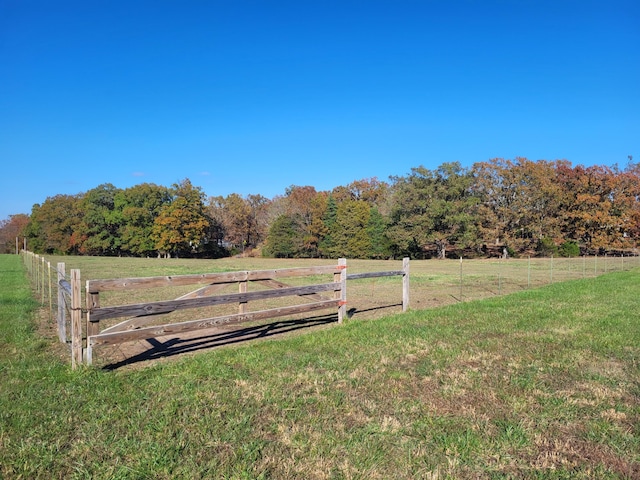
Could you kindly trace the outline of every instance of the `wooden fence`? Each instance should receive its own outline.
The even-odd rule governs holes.
[[[89,280],[86,284],[87,338],[86,362],[91,365],[93,347],[200,330],[222,325],[234,324],[303,313],[322,309],[337,308],[338,322],[342,323],[345,314],[346,296],[346,259],[340,259],[337,265],[315,267],[170,276],[104,280]],[[205,284],[205,285],[176,299],[107,307],[100,307],[100,293],[107,291],[141,289],[168,286],[179,286]],[[166,314],[179,310],[215,306],[225,304],[238,304],[238,313],[168,324],[148,326],[156,315]],[[248,303],[253,301],[293,296],[308,298],[311,302],[248,312]],[[312,275],[333,275],[331,282],[301,286],[291,286],[276,279],[287,277],[303,277]],[[125,317],[129,318],[113,326],[100,330],[99,321]],[[234,283],[238,285],[238,293],[211,295],[226,286]],[[248,292],[248,282],[257,282],[270,289]],[[330,297],[321,294],[330,293]]]
[[[310,267],[152,277],[88,280],[85,284],[85,308],[82,308],[82,287],[80,269],[71,269],[68,281],[64,263],[57,263],[57,312],[56,319],[59,341],[70,344],[73,369],[84,363],[92,364],[93,348],[102,345],[111,345],[234,324],[300,314],[323,309],[336,308],[338,323],[342,323],[346,314],[347,292],[347,280],[352,280],[402,275],[402,311],[409,308],[409,259],[405,257],[401,270],[347,274],[347,259],[339,259],[336,265]],[[198,284],[199,288],[174,299],[101,307],[100,294],[104,292],[132,292],[136,290],[163,287],[180,287]],[[28,269],[45,304],[45,289],[49,294],[50,312],[54,312],[51,279],[51,264],[38,255],[23,251]],[[237,303],[237,313],[156,325],[159,316],[181,310],[220,306]],[[285,300],[286,305],[249,312],[250,302],[285,298],[302,297],[306,302],[293,304],[293,300]],[[299,286],[293,286],[279,280],[286,278],[318,276],[329,276],[328,282]],[[237,293],[216,294],[231,284],[237,284]],[[262,284],[266,289],[249,292],[249,283]],[[124,319],[118,323],[101,328],[105,320]],[[87,321],[83,326],[83,315]]]

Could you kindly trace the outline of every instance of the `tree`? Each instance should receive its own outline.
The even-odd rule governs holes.
[[[473,176],[457,162],[442,164],[435,172],[422,167],[413,168],[411,174],[406,177],[394,177],[391,222],[388,234],[393,243],[395,252],[400,254],[420,257],[426,254],[430,247],[434,247],[438,258],[445,258],[448,247],[467,248],[477,245],[477,237],[471,209],[477,204],[477,199],[472,193]]]
[[[338,206],[336,220],[333,231],[331,233],[334,242],[334,246],[331,253],[336,257],[361,258],[368,258],[372,250],[371,240],[368,234],[367,228],[370,220],[371,208],[367,202],[360,200],[347,200],[342,202]]]
[[[617,167],[595,166],[588,167],[578,166],[570,172],[564,172],[564,180],[570,193],[565,208],[567,215],[567,225],[572,239],[578,240],[586,249],[597,252],[613,248],[621,249],[634,247],[637,238],[634,228],[637,213],[638,193],[637,177],[632,168],[622,173]]]
[[[318,247],[319,256],[328,257],[332,257],[335,250],[335,240],[333,236],[335,232],[337,217],[337,213],[338,207],[333,194],[329,194],[327,201],[325,211],[322,217],[322,222],[323,226],[322,231],[322,235]]]
[[[82,239],[80,247],[81,253],[92,255],[118,255],[121,250],[121,240],[118,234],[119,226],[115,212],[115,196],[120,190],[111,184],[102,184],[84,194],[80,207],[83,213],[82,220],[79,226],[78,231]]]
[[[286,189],[286,196],[284,202],[284,214],[288,216],[293,222],[298,240],[297,245],[297,257],[316,257],[320,255],[319,246],[321,241],[325,234],[325,227],[323,219],[327,206],[328,192],[317,192],[314,187],[308,186],[301,187],[297,186],[292,186]]]
[[[332,194],[335,199],[338,203],[348,200],[362,200],[368,203],[370,206],[378,208],[378,210],[385,210],[387,205],[389,186],[386,182],[381,182],[375,177],[372,178],[357,180],[350,183],[346,186],[339,186],[333,189]]]
[[[627,195],[625,200],[626,206],[626,216],[623,234],[623,238],[627,240],[625,247],[637,248],[640,237],[640,163],[634,163],[630,162],[623,172],[624,179],[622,180],[625,185]]]
[[[180,255],[189,255],[198,252],[204,242],[210,226],[210,220],[205,211],[204,194],[200,187],[194,187],[188,178],[173,185],[171,191],[172,198],[170,203],[164,204],[155,220],[152,230],[152,238],[155,243],[155,249],[168,257],[173,253]]]
[[[58,195],[48,198],[41,204],[35,204],[32,208],[29,222],[24,232],[28,240],[28,248],[34,252],[52,254],[59,254],[78,253],[83,240],[80,233],[80,226],[83,216],[81,205],[83,195]]]
[[[224,242],[235,248],[244,250],[251,238],[252,227],[253,219],[251,205],[242,197],[238,194],[234,193],[224,197],[210,197],[209,202],[209,213],[216,223],[221,225],[223,234]]]
[[[269,228],[268,219],[268,210],[270,202],[267,198],[259,194],[249,194],[246,198],[250,211],[250,226],[247,237],[247,242],[250,247],[255,247],[265,240]]]
[[[546,251],[564,242],[566,236],[562,229],[565,221],[566,190],[560,175],[563,169],[571,168],[569,162],[565,160],[547,161],[541,160],[534,162],[524,158],[516,158],[515,160],[493,159],[487,162],[476,163],[473,167],[474,183],[473,190],[479,201],[474,213],[476,217],[479,234],[485,244],[508,245],[511,250],[521,252]]]
[[[13,215],[10,215],[8,219],[0,221],[0,253],[15,253],[16,247],[16,238],[22,237],[18,239],[18,247],[19,249],[23,248],[22,239],[24,238],[26,228],[29,222],[29,216],[25,214],[17,214]]]
[[[387,258],[391,255],[391,243],[386,233],[387,231],[387,222],[385,219],[375,207],[371,207],[369,218],[366,229],[370,245],[370,250],[366,258],[382,259]]]
[[[118,227],[118,234],[120,238],[122,251],[138,256],[147,256],[156,254],[156,246],[152,237],[152,233],[155,220],[159,215],[162,208],[171,202],[171,193],[168,188],[152,184],[144,183],[117,192],[114,198],[114,217]]]
[[[266,248],[264,254],[270,256],[278,258],[290,258],[295,256],[297,252],[295,226],[291,218],[285,215],[281,215],[272,223],[266,242]]]

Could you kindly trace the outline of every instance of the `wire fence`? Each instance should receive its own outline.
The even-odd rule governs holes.
[[[640,256],[625,256],[613,257],[607,256],[588,256],[569,258],[550,257],[546,258],[524,258],[465,260],[450,260],[443,264],[433,262],[424,266],[428,271],[420,271],[421,266],[419,262],[412,262],[411,277],[412,281],[421,282],[423,288],[417,288],[415,294],[412,289],[412,298],[420,299],[419,291],[423,290],[426,294],[427,299],[425,307],[480,299],[502,295],[564,281],[591,278],[616,271],[628,270],[640,266]]]
[[[44,257],[22,249],[21,255],[28,274],[29,280],[36,297],[47,314],[48,321],[56,326],[58,336],[60,343],[71,343],[70,337],[71,299],[70,277],[66,274],[64,262],[54,265]]]

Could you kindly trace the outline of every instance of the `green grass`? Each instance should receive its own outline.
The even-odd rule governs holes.
[[[18,256],[0,256],[0,374],[0,478],[563,478],[639,478],[640,472],[640,272],[636,270],[562,283],[510,295],[366,321],[350,320],[343,325],[282,339],[214,350],[129,370],[70,369],[68,359],[60,359],[53,353],[55,341],[38,337],[35,310]]]

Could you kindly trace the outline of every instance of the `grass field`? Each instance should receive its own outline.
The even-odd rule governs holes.
[[[0,256],[0,478],[621,478],[640,478],[640,278],[638,269],[560,283],[479,301],[467,301],[432,309],[382,317],[372,321],[357,315],[344,325],[281,338],[184,356],[143,368],[106,371],[94,368],[71,371],[67,360],[57,357],[55,339],[40,337],[37,311],[18,256]],[[116,276],[104,265],[99,270],[107,277]],[[139,263],[150,274],[157,265]],[[430,265],[428,276],[442,278]]]

